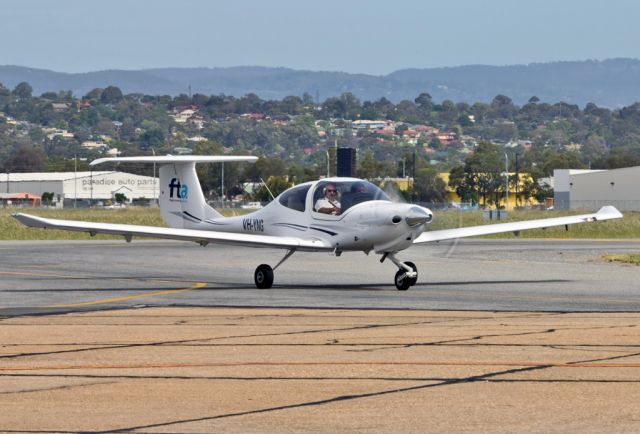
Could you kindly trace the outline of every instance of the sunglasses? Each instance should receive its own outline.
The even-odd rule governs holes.
[[[328,189],[327,192],[331,192],[329,193],[334,192],[335,194],[336,190],[334,190]]]

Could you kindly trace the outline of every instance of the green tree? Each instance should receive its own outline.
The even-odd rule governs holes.
[[[464,184],[465,188],[472,187],[476,193],[476,197],[482,198],[482,206],[486,207],[489,204],[499,204],[501,195],[504,191],[503,160],[500,149],[497,145],[486,141],[482,141],[478,145],[473,154],[470,154],[465,160],[464,170],[465,174]]]
[[[152,148],[160,148],[164,144],[165,138],[164,132],[159,128],[154,128],[146,131],[139,137],[139,143],[140,149],[145,150]]]
[[[477,203],[478,199],[475,193],[475,186],[471,184],[471,177],[466,174],[464,164],[452,168],[450,172],[448,185],[455,190],[456,194],[460,197],[461,201]]]
[[[553,175],[554,169],[582,169],[586,168],[580,159],[580,155],[576,151],[568,152],[561,152],[555,149],[548,149],[543,155],[542,169],[544,174],[547,176]]]
[[[415,195],[417,200],[423,202],[441,203],[445,201],[446,195],[446,184],[443,179],[439,177],[439,172],[434,168],[428,167],[418,170],[414,182]]]
[[[374,154],[371,150],[367,150],[361,154],[358,162],[357,163],[357,176],[361,178],[368,179],[372,179],[381,176],[381,172],[383,171],[383,163],[382,163],[375,159]]]
[[[266,182],[266,188],[264,184],[258,188],[254,194],[254,200],[262,202],[268,202],[272,200],[271,195],[269,191],[276,197],[287,189],[292,186],[285,176],[271,176]]]
[[[123,100],[123,96],[122,92],[118,87],[114,86],[107,86],[103,91],[100,97],[100,101],[104,104],[116,104]]]
[[[432,96],[428,93],[424,92],[419,94],[419,95],[414,101],[418,107],[423,116],[428,117],[433,109],[433,105]]]
[[[16,97],[23,99],[27,99],[32,97],[33,88],[26,82],[21,82],[14,88],[13,93]]]
[[[43,192],[41,196],[41,200],[43,204],[48,205],[49,205],[53,202],[54,196],[54,192]]]
[[[102,96],[103,90],[102,88],[95,88],[92,90],[83,97],[83,99],[87,100],[100,101]]]
[[[495,118],[511,119],[517,112],[517,109],[510,98],[504,95],[498,95],[491,101],[490,107],[492,114]]]
[[[265,157],[260,159],[253,164],[246,166],[244,172],[244,178],[256,182],[267,179],[273,176],[283,176],[287,174],[287,168],[282,159],[273,157]]]
[[[32,147],[22,146],[4,163],[4,170],[13,173],[42,172],[44,169],[44,157],[40,151]]]

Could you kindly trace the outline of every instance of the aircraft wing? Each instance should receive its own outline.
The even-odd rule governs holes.
[[[518,232],[524,230],[559,226],[620,218],[624,216],[613,206],[603,206],[597,213],[571,216],[543,219],[485,225],[451,229],[427,231],[414,240],[414,244],[477,236],[509,232]]]
[[[211,243],[229,244],[244,246],[295,249],[299,251],[329,251],[333,249],[329,244],[319,239],[288,237],[281,237],[252,234],[228,233],[222,232],[135,225],[101,223],[44,218],[22,213],[17,213],[12,216],[29,227],[85,232],[91,235],[102,234],[120,235],[130,242],[133,236],[189,241],[195,242],[204,245]]]

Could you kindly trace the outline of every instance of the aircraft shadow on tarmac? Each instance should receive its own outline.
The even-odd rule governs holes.
[[[374,291],[388,291],[399,292],[394,285],[386,282],[382,283],[352,284],[274,284],[273,290],[285,289],[302,290],[338,291],[351,290]],[[518,280],[507,279],[503,280],[495,280],[453,281],[427,282],[417,283],[406,292],[408,293],[417,288],[428,289],[434,286],[460,286],[483,285],[491,285],[510,284],[514,285],[523,284],[568,283],[573,282],[573,280],[565,279],[538,279]],[[200,291],[243,290],[256,290],[256,288],[250,285],[234,285],[224,284],[224,287],[215,287],[215,283],[209,282],[206,287],[197,289]],[[270,290],[263,290],[268,292]]]
[[[1,289],[0,293],[76,293],[80,292],[93,293],[115,293],[157,290],[168,291],[184,289],[189,285],[196,284],[197,280],[189,281],[176,278],[171,279],[154,277],[129,277],[125,278],[119,277],[100,278],[105,281],[112,279],[116,280],[143,281],[151,280],[174,281],[178,282],[177,286],[148,287],[140,286],[134,287],[70,288],[37,288]],[[318,290],[322,291],[329,290],[337,291],[350,290],[375,291],[391,291],[398,292],[393,284],[385,283],[341,284],[275,284],[272,290],[288,290],[292,289],[299,290]],[[503,280],[444,281],[418,282],[412,289],[420,288],[425,289],[436,286],[453,286],[496,285],[509,284],[513,285],[524,284],[569,283],[574,281],[567,279],[533,279],[521,280],[505,279]],[[254,285],[248,284],[232,284],[225,282],[208,281],[204,287],[192,290],[197,292],[212,291],[245,290],[257,291]],[[267,292],[268,290],[261,290]]]

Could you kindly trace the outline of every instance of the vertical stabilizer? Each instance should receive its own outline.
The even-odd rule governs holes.
[[[168,156],[112,157],[97,159],[90,163],[91,166],[109,162],[116,163],[155,163],[160,165],[160,193],[159,200],[161,215],[164,220],[170,227],[192,229],[211,229],[203,222],[208,219],[223,217],[206,203],[195,169],[195,163],[216,163],[248,161],[255,162],[258,158],[254,156]]]
[[[159,170],[160,178],[160,195],[159,200],[161,216],[168,226],[176,228],[201,228],[201,221],[222,216],[206,203],[195,169],[195,162],[181,162],[161,165]]]

